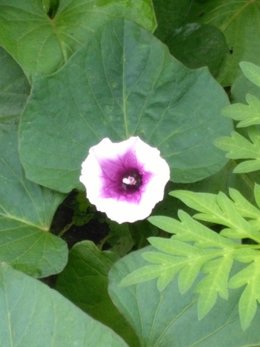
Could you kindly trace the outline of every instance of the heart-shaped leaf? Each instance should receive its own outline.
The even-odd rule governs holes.
[[[100,323],[91,318],[59,294],[37,280],[32,278],[13,269],[5,264],[0,264],[0,306],[1,314],[0,337],[0,345],[4,347],[45,347],[49,346],[62,347],[70,347],[74,346],[87,347],[127,347],[123,340],[111,330]]]
[[[63,68],[52,76],[34,80],[32,94],[23,115],[20,130],[20,155],[28,178],[42,185],[64,192],[79,186],[79,176],[81,163],[86,156],[89,148],[106,136],[116,141],[125,139],[132,135],[138,135],[148,143],[159,148],[172,169],[172,179],[176,182],[194,182],[209,176],[218,171],[226,162],[223,153],[212,144],[217,137],[231,132],[232,122],[220,115],[221,110],[228,102],[226,94],[206,69],[191,70],[185,67],[171,56],[166,46],[151,34],[132,22],[117,20],[108,24],[83,48],[77,52]]]
[[[114,303],[131,324],[138,335],[141,345],[152,347],[180,347],[195,346],[199,347],[220,346],[238,347],[257,346],[260,344],[260,332],[258,328],[260,323],[260,311],[258,310],[249,328],[245,331],[241,330],[237,305],[241,293],[238,289],[231,292],[228,300],[219,300],[210,313],[203,320],[198,320],[197,315],[197,305],[196,300],[193,295],[189,292],[182,296],[179,291],[177,280],[173,281],[160,293],[156,286],[156,281],[152,280],[144,283],[121,288],[119,284],[123,278],[134,270],[146,264],[142,257],[142,253],[152,249],[148,247],[144,249],[130,254],[122,259],[113,266],[109,274],[110,284],[110,294]]]
[[[144,0],[140,1],[132,0],[128,1],[122,0],[91,1],[87,0],[68,0],[52,1],[48,5],[46,1],[38,0],[28,1],[6,0],[0,0],[0,45],[7,49],[10,53],[21,65],[28,76],[35,74],[50,73],[65,63],[68,59],[85,41],[87,36],[92,36],[96,29],[113,18],[118,17],[125,17],[137,22],[145,27],[149,30],[153,30],[155,26],[155,21],[152,4],[152,0]]]

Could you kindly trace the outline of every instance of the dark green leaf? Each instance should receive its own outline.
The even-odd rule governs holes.
[[[0,264],[0,308],[1,312],[0,341],[1,346],[6,347],[45,347],[49,346],[62,347],[70,347],[74,346],[87,347],[127,347],[123,340],[112,331],[98,322],[89,317],[63,297],[40,282],[9,267],[5,264]]]
[[[45,74],[53,71],[65,63],[72,54],[86,41],[87,37],[92,36],[96,29],[115,17],[125,17],[136,22],[145,27],[149,30],[153,30],[155,26],[154,14],[151,0],[131,0],[126,2],[125,0],[108,0],[100,1],[96,0],[92,1],[84,0],[59,0],[57,9],[57,1],[48,1],[36,0],[28,1],[6,0],[0,0],[0,45],[7,49],[23,68],[27,75],[38,74]]]
[[[239,61],[248,61],[259,64],[260,48],[259,42],[260,28],[260,3],[258,0],[254,1],[242,0],[211,0],[209,1],[203,2],[199,5],[194,2],[195,6],[191,10],[190,20],[202,22],[201,23],[213,25],[219,28],[225,35],[229,50],[222,65],[221,70],[218,76],[218,80],[225,86],[230,86],[238,75],[240,74],[239,67]]]
[[[68,264],[62,273],[58,276],[56,289],[84,311],[96,319],[109,326],[126,340],[131,345],[137,346],[136,338],[131,328],[113,304],[107,292],[108,282],[108,272],[116,259],[116,255],[110,252],[101,252],[92,242],[86,241],[77,244],[71,249]]]
[[[189,23],[176,29],[170,37],[166,41],[172,54],[179,60],[187,66],[191,68],[197,68],[203,66],[208,66],[209,69],[214,76],[218,73],[224,57],[228,50],[224,34],[217,28],[210,25],[202,25],[198,23]]]
[[[138,135],[148,143],[159,148],[172,169],[172,179],[176,182],[193,182],[209,176],[218,171],[226,162],[223,153],[213,145],[213,141],[221,135],[230,133],[232,125],[231,121],[220,116],[220,111],[228,102],[226,95],[206,69],[192,70],[186,68],[172,57],[165,46],[148,32],[131,22],[118,20],[104,27],[91,41],[88,45],[76,53],[68,63],[54,75],[34,81],[32,95],[23,114],[20,135],[21,158],[28,178],[39,184],[65,192],[79,186],[79,176],[81,163],[86,156],[90,147],[106,136],[116,141],[125,139],[132,135]]]

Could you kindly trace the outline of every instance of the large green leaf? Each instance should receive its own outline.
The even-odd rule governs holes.
[[[260,47],[259,43],[260,29],[260,1],[258,0],[253,1],[243,0],[209,0],[211,1],[201,2],[200,6],[197,5],[197,12],[194,8],[191,12],[193,15],[193,20],[217,26],[225,35],[229,49],[229,53],[227,54],[218,77],[219,81],[226,86],[230,86],[239,74],[239,61],[249,61],[258,64],[260,63]]]
[[[111,252],[101,252],[91,241],[84,241],[77,244],[70,250],[69,261],[65,269],[58,277],[56,284],[56,289],[87,313],[96,319],[109,326],[126,340],[132,346],[137,346],[136,338],[132,330],[129,325],[113,304],[108,294],[107,288],[108,286],[108,272],[117,258],[115,254]]]
[[[145,264],[141,254],[152,248],[145,248],[147,249],[132,253],[115,264],[110,273],[110,294],[114,302],[129,321],[134,328],[140,340],[142,346],[157,347],[189,347],[193,346],[200,347],[218,346],[231,347],[259,346],[260,342],[260,333],[259,329],[260,319],[260,312],[258,309],[255,317],[250,326],[246,331],[242,331],[239,320],[238,309],[233,307],[237,305],[241,292],[238,290],[233,290],[228,300],[219,300],[207,317],[199,321],[197,317],[197,308],[196,301],[193,296],[189,292],[184,295],[179,294],[177,281],[173,281],[161,292],[158,291],[155,280],[125,288],[118,285],[124,277],[137,268]]]
[[[131,0],[126,2],[125,0],[105,0],[101,1],[97,0],[92,1],[86,0],[68,0],[52,1],[48,3],[41,0],[22,1],[12,0],[0,0],[0,44],[7,49],[23,68],[27,75],[36,74],[48,73],[53,71],[67,61],[70,56],[84,43],[88,35],[92,35],[97,28],[113,18],[118,17],[125,17],[135,21],[142,25],[148,29],[153,30],[155,26],[154,14],[151,0]],[[46,12],[49,12],[49,18]],[[54,7],[58,4],[58,8]]]
[[[11,117],[15,117],[21,113],[25,103],[30,91],[29,84],[25,77],[23,72],[19,66],[10,56],[3,48],[0,48],[0,122],[6,121],[11,119]]]
[[[15,124],[7,124],[2,123],[0,133],[0,145],[1,149],[0,172],[0,261],[4,261],[16,266],[20,269],[40,277],[46,276],[61,271],[65,265],[67,260],[67,247],[64,241],[50,233],[49,230],[52,219],[57,207],[65,197],[60,194],[41,187],[27,180],[24,176],[23,170],[19,161],[17,150],[17,128]]]
[[[65,266],[67,258],[67,248],[65,243],[60,239],[49,233],[49,229],[52,219],[57,207],[63,199],[63,195],[41,187],[29,181],[25,178],[23,170],[19,161],[17,139],[17,120],[24,106],[27,97],[29,93],[29,85],[21,69],[17,64],[2,48],[0,51],[0,131],[0,146],[1,150],[0,169],[0,261],[5,261],[22,269],[36,276],[46,276],[60,271]]]
[[[20,132],[20,148],[21,158],[28,178],[40,184],[65,192],[79,186],[79,175],[81,163],[85,157],[90,146],[95,144],[105,137],[118,141],[125,139],[132,135],[137,135],[143,138],[146,142],[159,148],[172,169],[172,179],[176,182],[190,182],[200,180],[218,171],[226,162],[223,153],[213,145],[213,141],[222,134],[229,134],[233,123],[221,116],[220,111],[228,102],[226,94],[209,73],[207,69],[190,70],[172,57],[166,47],[150,33],[134,23],[121,20],[116,20],[103,28],[91,41],[88,45],[77,52],[63,68],[51,76],[35,80],[31,97],[23,114]]]
[[[109,329],[91,318],[76,307],[63,297],[40,282],[7,266],[5,263],[0,266],[0,308],[1,314],[0,337],[0,345],[4,347],[45,347],[49,346],[62,347],[70,347],[74,346],[85,347],[125,347],[127,346],[122,339]]]

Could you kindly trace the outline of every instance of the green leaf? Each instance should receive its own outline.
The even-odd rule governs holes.
[[[27,76],[35,74],[44,74],[52,72],[64,64],[75,51],[80,48],[87,38],[92,36],[96,29],[116,17],[125,17],[131,20],[135,21],[149,30],[155,29],[155,21],[152,4],[152,0],[145,0],[139,1],[131,0],[126,3],[124,0],[106,0],[101,2],[97,0],[92,1],[82,0],[60,0],[57,9],[55,7],[55,2],[45,3],[40,0],[29,1],[1,0],[0,5],[0,44],[17,60],[24,70]],[[50,18],[46,15],[49,10]]]
[[[44,347],[48,346],[63,347],[81,346],[92,347],[125,347],[127,346],[120,337],[116,335],[113,331],[94,320],[80,310],[63,297],[56,292],[40,282],[11,268],[5,264],[0,264],[0,307],[1,313],[0,340],[1,346],[9,347],[24,346]]]
[[[8,262],[18,268],[35,276],[42,277],[50,275],[61,271],[65,265],[67,260],[67,247],[65,242],[59,238],[51,234],[49,230],[54,213],[65,196],[41,187],[27,180],[24,176],[23,170],[19,161],[17,145],[17,126],[10,123],[1,123],[0,136],[1,157],[0,162],[0,252],[0,261]]]
[[[260,209],[260,186],[259,184],[255,184],[254,189],[254,194],[255,200],[257,204],[257,205]]]
[[[126,286],[157,278],[157,286],[160,291],[164,290],[173,280],[179,273],[179,284],[180,292],[183,293],[190,289],[201,270],[205,275],[198,283],[195,290],[199,294],[198,307],[198,315],[201,320],[212,308],[215,304],[218,296],[227,299],[228,295],[228,282],[229,276],[233,263],[234,254],[237,244],[230,242],[221,236],[214,233],[209,229],[200,224],[184,213],[180,213],[181,222],[172,219],[171,224],[177,235],[169,239],[155,237],[149,238],[150,244],[155,248],[157,252],[145,252],[142,257],[153,265],[141,267],[128,275],[122,280],[121,285]],[[178,223],[183,225],[182,231],[173,226]],[[156,226],[161,227],[157,219]],[[152,217],[152,223],[155,218],[157,217]],[[193,244],[189,243],[193,240]],[[195,270],[192,273],[191,269]]]
[[[233,102],[241,102],[245,103],[246,101],[246,95],[249,94],[257,96],[260,100],[260,88],[258,87],[247,79],[242,73],[234,82],[231,88],[231,97]]]
[[[166,42],[172,54],[189,68],[196,68],[204,66],[208,66],[211,73],[215,76],[217,75],[220,69],[221,65],[226,53],[228,52],[228,47],[226,43],[225,37],[219,29],[211,25],[202,25],[198,23],[188,23],[176,29],[171,36],[167,38]]]
[[[90,147],[106,137],[116,141],[125,139],[132,135],[138,135],[149,144],[157,146],[172,169],[172,177],[175,182],[194,182],[217,172],[226,162],[221,151],[213,145],[213,140],[222,135],[229,134],[232,126],[230,120],[220,117],[220,110],[228,103],[226,95],[206,69],[192,70],[186,68],[172,57],[165,46],[151,34],[132,22],[118,20],[105,26],[86,46],[76,53],[64,67],[55,74],[45,78],[34,80],[32,94],[24,112],[20,129],[20,155],[28,178],[37,183],[66,193],[76,187],[80,187],[79,176],[81,163],[86,156]]]
[[[238,239],[249,238],[259,242],[260,240],[259,226],[254,227],[247,219],[248,217],[252,218],[256,217],[257,219],[260,211],[253,206],[240,194],[235,190],[231,190],[231,196],[234,200],[229,199],[224,193],[220,192],[219,194],[201,193],[190,192],[190,191],[179,190],[172,192],[169,194],[179,199],[187,205],[199,212],[194,215],[195,218],[204,221],[225,226],[221,233],[222,235],[232,239]],[[219,239],[217,242],[217,238],[215,235],[215,243],[219,242],[223,243],[225,239]]]
[[[126,321],[113,304],[107,292],[108,282],[108,272],[117,258],[115,254],[107,251],[103,252],[98,249],[95,244],[89,241],[84,241],[77,244],[71,249],[67,266],[62,273],[57,276],[56,289],[62,294],[88,314],[111,328],[121,336],[131,345],[137,346],[136,337]]]
[[[210,1],[202,2],[199,6],[195,4],[198,8],[191,9],[192,19],[199,22],[212,25],[217,27],[224,33],[229,49],[229,54],[227,54],[218,77],[218,80],[225,86],[230,86],[239,73],[239,63],[242,61],[249,61],[253,63],[259,64],[260,49],[259,40],[258,38],[260,33],[260,1],[236,0],[212,0]]]
[[[260,170],[260,154],[259,150],[260,146],[260,138],[259,129],[255,128],[249,128],[248,131],[249,140],[242,135],[235,131],[231,133],[231,137],[222,137],[216,140],[215,143],[219,148],[227,152],[226,157],[232,159],[251,159],[242,162],[237,165],[234,170],[235,173],[246,173],[255,171]]]
[[[230,280],[230,288],[238,288],[242,286],[247,285],[246,286],[240,298],[239,303],[239,310],[242,328],[244,329],[248,328],[257,311],[257,300],[260,304],[260,258],[257,254],[253,259],[253,262],[245,268],[234,275]]]
[[[213,307],[216,303],[218,295],[222,298],[227,299],[228,297],[228,282],[231,269],[233,264],[232,251],[228,254],[227,250],[223,255],[223,257],[209,262],[203,267],[203,271],[207,275],[201,280],[196,288],[196,292],[199,294],[198,305],[198,315],[199,319],[204,318]]]
[[[218,73],[221,63],[225,55],[228,51],[228,47],[226,43],[225,36],[216,26],[200,24],[189,19],[189,13],[194,2],[191,0],[173,0],[169,1],[159,0],[153,0],[158,24],[155,34],[159,39],[166,43],[174,57],[175,57],[190,68],[197,68],[203,66],[208,66],[211,72],[214,76]]]
[[[67,259],[67,248],[65,242],[49,233],[50,224],[57,207],[61,202],[64,196],[34,184],[26,179],[19,160],[17,144],[17,127],[16,123],[20,113],[21,113],[29,93],[29,85],[21,69],[9,55],[2,49],[0,49],[0,143],[1,150],[0,173],[0,261],[5,261],[26,272],[39,277],[47,276],[60,271],[65,266]]]
[[[13,117],[17,117],[22,111],[24,107],[25,103],[30,91],[29,84],[23,73],[22,69],[20,67],[3,48],[0,48],[0,122],[7,121]],[[0,124],[0,128],[2,125]]]
[[[191,292],[181,295],[179,291],[177,280],[173,281],[165,288],[163,292],[158,292],[155,280],[123,288],[119,284],[127,275],[137,268],[142,268],[146,263],[142,255],[152,248],[147,248],[137,252],[133,252],[116,263],[112,268],[109,275],[110,281],[110,294],[114,302],[131,324],[135,330],[139,338],[141,345],[152,347],[182,347],[193,346],[202,347],[217,346],[242,347],[253,345],[255,346],[260,344],[260,333],[258,328],[260,323],[260,310],[257,310],[255,318],[248,329],[244,332],[240,327],[238,311],[235,307],[241,293],[239,290],[231,290],[228,300],[218,300],[214,307],[205,318],[199,321],[197,318],[197,308],[196,302]],[[191,320],[192,324],[187,325]]]
[[[260,87],[260,67],[250,62],[246,62],[244,61],[239,64],[245,76],[253,83],[257,86]]]
[[[249,105],[240,104],[242,103],[233,104],[227,107],[223,110],[223,114],[239,122],[235,125],[239,128],[242,127],[247,127],[253,125],[259,125],[260,123],[260,99],[250,94],[246,94],[246,100],[248,104]]]
[[[163,0],[153,0],[154,7],[156,15],[158,25],[155,33],[158,38],[163,41],[167,40],[173,33],[176,29],[182,27],[186,23],[186,19],[190,9],[191,3],[192,5],[192,0],[182,0],[181,2],[178,0],[165,1]]]

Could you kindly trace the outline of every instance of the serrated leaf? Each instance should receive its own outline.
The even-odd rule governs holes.
[[[227,228],[222,230],[221,235],[233,239],[251,238],[258,242],[260,239],[260,234],[240,213],[242,206],[238,210],[236,204],[227,197],[224,193],[220,192],[219,194],[199,193],[179,190],[171,192],[170,195],[178,198],[188,206],[198,211],[194,216],[197,219],[226,226]],[[229,241],[223,238],[218,240],[219,243],[227,242],[227,246]],[[214,242],[218,242],[216,238]],[[190,223],[193,223],[191,219]],[[247,203],[246,206],[248,208]]]
[[[198,305],[198,316],[200,320],[205,317],[215,304],[217,299],[218,295],[222,298],[227,299],[228,297],[228,281],[230,273],[233,263],[232,250],[229,252],[223,252],[223,257],[213,260],[209,262],[203,267],[203,271],[206,275],[199,283],[196,288],[196,292],[200,293],[199,294]]]
[[[65,193],[76,187],[82,189],[79,181],[80,167],[90,147],[106,137],[118,142],[132,135],[138,135],[146,142],[159,148],[162,155],[173,169],[173,178],[175,182],[194,182],[216,172],[227,163],[222,151],[218,150],[212,143],[217,137],[229,134],[232,127],[231,120],[219,117],[220,111],[228,102],[226,94],[211,76],[207,69],[192,70],[188,69],[170,55],[167,47],[151,34],[132,22],[117,20],[104,26],[96,35],[92,35],[91,41],[74,55],[64,67],[56,73],[45,78],[34,80],[32,94],[22,118],[20,130],[20,155],[28,178],[40,184]]]
[[[70,347],[74,346],[89,347],[127,347],[126,343],[117,335],[111,330],[88,316],[62,296],[39,281],[32,278],[13,269],[5,264],[0,264],[0,308],[1,312],[0,341],[1,346],[8,347],[24,346],[45,347],[49,346],[62,347]]]
[[[180,271],[178,278],[178,286],[181,294],[185,294],[192,286],[200,273],[200,271],[205,260],[204,258],[199,259],[196,259],[196,261],[197,262],[191,263],[187,266],[182,268]]]
[[[258,134],[256,129],[250,128],[248,132],[251,141],[247,139],[243,136],[236,132],[231,132],[231,137],[227,137],[219,138],[215,143],[218,147],[225,151],[227,151],[226,156],[231,159],[250,159],[252,160],[247,160],[240,163],[235,167],[234,172],[239,173],[253,172],[254,171],[260,170],[260,154],[259,150],[260,142],[260,134]]]
[[[244,330],[248,328],[254,317],[256,313],[257,305],[257,300],[260,304],[260,256],[255,256],[252,263],[245,268],[235,274],[230,280],[229,284],[230,288],[238,288],[242,286],[247,285],[246,286],[240,298],[239,303],[239,311],[240,315],[241,325]]]
[[[126,4],[124,0],[108,0],[101,2],[96,0],[92,1],[84,0],[59,0],[57,10],[50,14],[51,18],[48,17],[49,6],[44,5],[41,0],[29,1],[1,0],[0,5],[0,26],[1,30],[0,43],[21,65],[28,76],[35,74],[44,74],[52,72],[65,63],[73,53],[83,45],[87,38],[91,37],[98,28],[116,17],[125,17],[136,22],[152,31],[155,27],[155,21],[152,4],[151,0],[144,0],[140,1],[130,0]]]
[[[143,266],[146,264],[142,254],[147,251],[151,251],[151,248],[146,248],[137,252],[133,252],[116,263],[110,272],[110,294],[114,302],[131,324],[138,335],[141,345],[152,347],[179,347],[196,346],[200,347],[219,346],[240,347],[260,345],[260,333],[259,329],[260,319],[260,311],[257,310],[256,316],[249,327],[245,332],[241,330],[237,305],[241,291],[237,290],[231,290],[228,300],[218,300],[216,304],[204,319],[198,322],[197,313],[197,306],[194,294],[190,291],[183,295],[180,294],[178,286],[177,279],[169,284],[162,293],[157,290],[155,280],[127,287],[122,288],[119,284],[121,280],[134,270]],[[187,322],[193,321],[188,328],[187,334]]]
[[[134,284],[141,283],[146,281],[150,281],[152,279],[158,278],[161,273],[162,268],[160,267],[162,266],[156,266],[146,265],[148,266],[143,266],[143,267],[134,271],[130,274],[121,280],[123,281],[120,282],[120,286],[125,287],[130,286]]]
[[[234,205],[239,214],[245,218],[258,219],[259,217],[260,210],[246,199],[238,190],[230,188],[229,190],[229,194],[234,203]]]
[[[260,186],[259,184],[255,184],[254,189],[254,194],[255,200],[257,204],[257,205],[260,209]]]
[[[246,62],[244,61],[239,64],[245,76],[253,83],[257,86],[260,87],[260,67],[250,62]]]
[[[230,106],[224,108],[223,113],[224,115],[229,117],[237,121],[238,121],[237,126],[238,128],[243,127],[247,127],[252,125],[256,125],[260,124],[260,100],[256,97],[250,94],[246,94],[246,100],[248,104],[249,105],[245,105],[240,103],[229,105]]]

